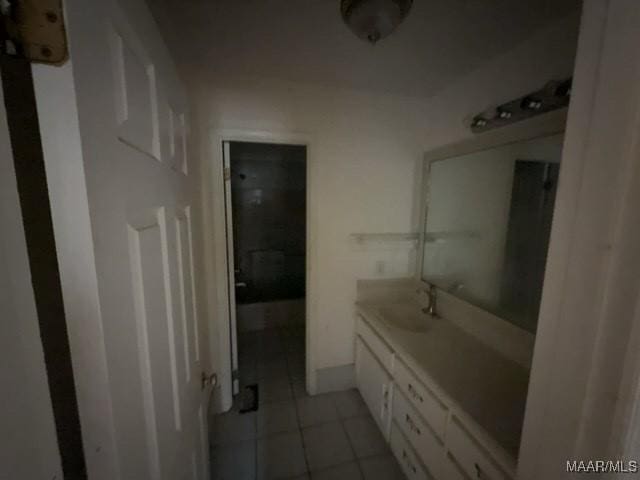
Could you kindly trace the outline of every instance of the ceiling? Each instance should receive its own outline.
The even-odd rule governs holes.
[[[579,11],[581,0],[416,0],[408,17],[395,33],[373,46],[364,42],[350,32],[340,17],[338,0],[148,0],[182,72],[208,74],[222,82],[243,78],[297,82],[333,87],[383,92],[423,97],[430,97],[446,86],[494,57],[506,52],[554,20]]]

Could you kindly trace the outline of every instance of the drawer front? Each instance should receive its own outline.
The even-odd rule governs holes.
[[[396,424],[392,421],[390,440],[391,448],[408,480],[434,480],[424,469],[415,453],[406,439],[400,431]]]
[[[462,470],[456,463],[454,459],[448,453],[446,459],[442,477],[443,480],[472,480]]]
[[[360,315],[358,315],[357,328],[357,332],[370,349],[388,372],[393,372],[393,351],[367,323]]]
[[[450,452],[453,456],[460,467],[470,478],[480,480],[509,480],[511,477],[505,473],[491,457],[487,451],[474,439],[470,435],[462,426],[455,417],[450,424],[447,436],[447,445]]]
[[[397,384],[412,404],[440,439],[443,439],[446,426],[447,410],[445,406],[429,389],[416,379],[414,375],[402,362],[398,361],[395,366],[394,376]]]
[[[394,392],[393,403],[393,418],[430,473],[439,479],[444,453],[444,446],[431,429],[423,420],[402,393],[397,388]]]

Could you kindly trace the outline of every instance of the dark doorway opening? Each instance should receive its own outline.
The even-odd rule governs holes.
[[[252,410],[245,405],[255,403],[256,393],[260,404],[288,399],[306,394],[305,381],[306,362],[305,351],[306,233],[307,182],[306,145],[271,144],[247,142],[229,142],[225,147],[225,186],[227,193],[227,230],[232,232],[229,248],[229,258],[234,267],[229,276],[233,279],[231,302],[235,313],[236,349],[237,361],[234,365],[234,393],[247,393],[236,398],[234,404],[242,410]]]

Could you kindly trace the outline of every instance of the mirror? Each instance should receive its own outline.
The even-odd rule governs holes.
[[[427,161],[425,186],[426,210],[424,228],[422,258],[422,279],[462,299],[489,311],[523,329],[535,333],[539,308],[561,156],[563,134],[558,134],[529,140],[516,142],[447,158]]]

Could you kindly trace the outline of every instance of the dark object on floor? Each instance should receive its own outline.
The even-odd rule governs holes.
[[[258,385],[256,384],[245,386],[240,393],[239,404],[240,407],[239,412],[240,414],[255,411],[257,411],[259,403]]]

